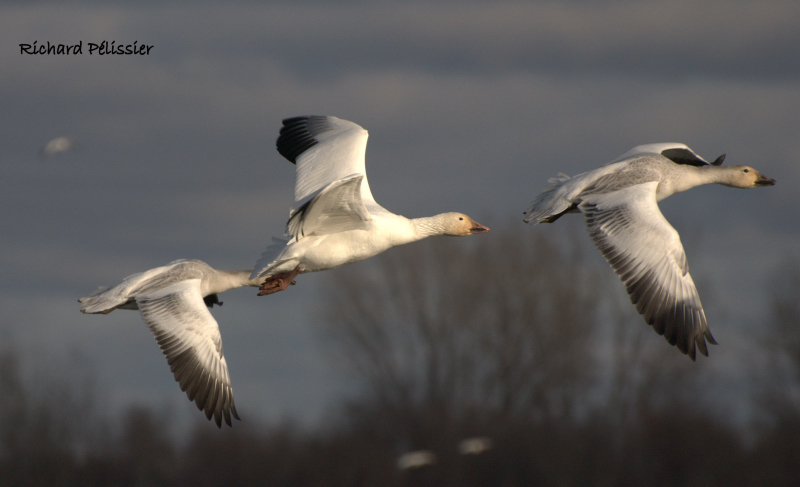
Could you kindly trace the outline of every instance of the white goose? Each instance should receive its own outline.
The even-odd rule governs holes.
[[[445,213],[430,217],[410,219],[390,212],[376,203],[370,190],[365,171],[365,155],[368,132],[357,124],[330,116],[305,116],[285,119],[276,143],[278,152],[296,165],[295,205],[290,212],[285,239],[274,238],[255,266],[250,278],[266,278],[258,295],[267,295],[286,289],[298,274],[326,270],[366,259],[393,247],[436,235],[463,236],[486,232],[490,230],[462,213]]]
[[[210,420],[212,415],[220,428],[222,419],[230,426],[232,417],[239,419],[234,403],[232,389],[218,325],[208,309],[215,304],[222,305],[217,295],[228,290],[245,286],[258,287],[264,279],[249,279],[250,270],[227,271],[214,269],[201,260],[176,260],[164,266],[128,276],[118,285],[110,289],[102,289],[91,295],[78,300],[83,306],[80,312],[92,314],[107,314],[116,309],[137,309],[159,344],[181,389]]]
[[[78,145],[74,139],[64,136],[51,139],[39,152],[39,156],[43,158],[50,158],[56,155],[78,149]]]
[[[540,193],[526,212],[525,222],[553,222],[567,212],[582,212],[591,238],[611,266],[625,284],[632,301],[648,323],[669,342],[694,360],[696,346],[703,355],[708,355],[706,341],[716,344],[710,332],[696,288],[688,271],[688,264],[678,233],[668,222],[658,208],[657,202],[673,194],[701,185],[713,183],[739,188],[749,188],[774,185],[775,181],[747,166],[721,167],[724,155],[709,164],[684,145],[676,142],[638,146],[607,165],[571,178],[562,174],[550,181],[551,185]]]

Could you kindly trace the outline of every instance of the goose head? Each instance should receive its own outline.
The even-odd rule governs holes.
[[[441,215],[441,222],[443,229],[443,235],[452,236],[464,236],[488,232],[489,228],[478,223],[468,216],[463,213],[446,213]]]
[[[726,170],[726,176],[722,184],[733,187],[740,188],[750,188],[775,185],[776,181],[763,175],[763,174],[751,167],[747,166],[732,166],[725,168],[720,168]]]

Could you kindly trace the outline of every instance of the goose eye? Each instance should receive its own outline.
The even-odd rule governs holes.
[[[743,171],[746,173],[750,172],[749,171],[749,169],[744,169]]]
[[[459,217],[459,220],[463,220],[463,217]]]

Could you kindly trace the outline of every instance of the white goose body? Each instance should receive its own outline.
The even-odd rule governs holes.
[[[266,260],[272,265],[259,273],[262,277],[271,274],[293,271],[299,265],[301,273],[323,271],[367,259],[392,247],[412,242],[436,233],[426,233],[425,229],[435,226],[435,221],[428,227],[422,225],[419,218],[414,220],[388,213],[379,218],[374,218],[366,222],[363,229],[347,230],[331,234],[305,236],[297,241],[279,240],[276,245],[280,251],[277,256],[273,258],[267,251],[259,264]]]
[[[393,247],[436,235],[462,236],[486,232],[487,228],[461,213],[445,213],[430,217],[411,219],[389,212],[374,200],[367,179],[365,167],[365,155],[368,132],[355,123],[329,116],[307,116],[285,119],[276,144],[280,154],[296,165],[295,204],[291,210],[285,238],[274,238],[254,267],[250,278],[267,278],[259,295],[269,294],[285,289],[298,274],[326,270],[366,259]]]
[[[116,309],[138,309],[166,357],[176,380],[192,401],[220,426],[223,418],[231,426],[231,416],[239,420],[234,403],[232,389],[218,325],[208,309],[214,304],[221,305],[216,295],[234,288],[246,286],[258,287],[264,279],[249,279],[250,270],[228,271],[215,269],[200,260],[177,260],[163,266],[129,276],[112,289],[102,290],[78,300],[82,305],[81,313],[106,314]]]
[[[656,331],[694,360],[696,347],[707,356],[706,340],[714,344],[696,288],[688,270],[688,264],[678,233],[668,222],[658,208],[657,202],[673,194],[706,184],[715,183],[733,187],[744,188],[773,185],[774,181],[747,166],[721,167],[724,155],[709,165],[683,144],[667,143],[638,146],[606,166],[570,178],[564,175],[550,180],[551,185],[540,193],[526,212],[525,222],[553,222],[567,212],[582,212],[592,240],[624,283],[637,310]]]

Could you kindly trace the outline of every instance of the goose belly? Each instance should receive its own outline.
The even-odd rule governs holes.
[[[313,237],[320,240],[307,248],[300,260],[300,264],[304,272],[315,272],[334,268],[367,259],[384,251],[392,246],[390,243],[381,241],[370,236],[368,232],[358,231],[350,231],[337,234]]]

